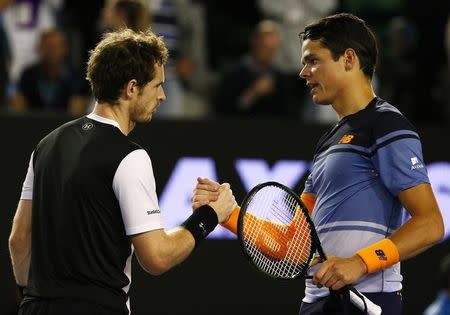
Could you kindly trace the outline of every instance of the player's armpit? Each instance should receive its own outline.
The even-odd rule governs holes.
[[[300,196],[301,201],[302,201],[308,210],[309,213],[312,214],[315,204],[316,199],[315,194],[307,193],[302,193]]]

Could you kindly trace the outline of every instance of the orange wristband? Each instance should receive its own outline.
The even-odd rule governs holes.
[[[368,273],[372,273],[382,269],[384,269],[397,263],[400,259],[398,250],[395,244],[389,239],[384,239],[380,241],[358,251],[357,250],[357,255],[361,257],[365,264],[366,264]]]
[[[241,207],[237,206],[230,215],[227,221],[223,222],[221,225],[232,232],[233,233],[237,235],[237,227],[238,219],[240,211],[240,208]]]

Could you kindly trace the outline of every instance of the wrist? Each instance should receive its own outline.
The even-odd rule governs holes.
[[[180,225],[191,233],[194,238],[195,242],[195,247],[212,232],[218,223],[218,217],[214,209],[210,206],[206,205],[200,207],[189,217]]]
[[[362,258],[357,254],[352,257],[356,263],[357,263],[360,268],[362,274],[366,274],[368,271],[367,265],[366,264]]]

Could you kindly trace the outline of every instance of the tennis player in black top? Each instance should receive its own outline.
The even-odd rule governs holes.
[[[107,34],[91,53],[86,74],[97,102],[93,112],[87,116],[70,122],[56,129],[39,142],[32,154],[9,241],[14,274],[18,285],[25,287],[19,314],[130,314],[128,291],[130,283],[130,264],[133,248],[142,267],[151,274],[161,274],[185,259],[199,242],[221,222],[225,221],[235,206],[235,201],[228,184],[221,185],[217,201],[200,207],[179,227],[167,232],[163,228],[155,188],[155,183],[151,161],[147,152],[126,137],[136,124],[149,122],[158,107],[166,98],[163,90],[164,67],[168,54],[162,39],[149,32],[136,33],[129,29]]]

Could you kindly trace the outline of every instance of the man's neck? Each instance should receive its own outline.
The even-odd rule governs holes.
[[[340,120],[344,117],[355,113],[365,108],[376,95],[369,80],[364,82],[359,81],[359,83],[351,84],[347,90],[343,91],[341,95],[333,102],[332,107],[337,113]]]
[[[94,108],[93,113],[99,116],[116,121],[119,125],[121,131],[124,135],[128,135],[135,127],[135,122],[131,121],[128,109],[124,106],[111,104],[106,102],[102,103],[97,102]]]

